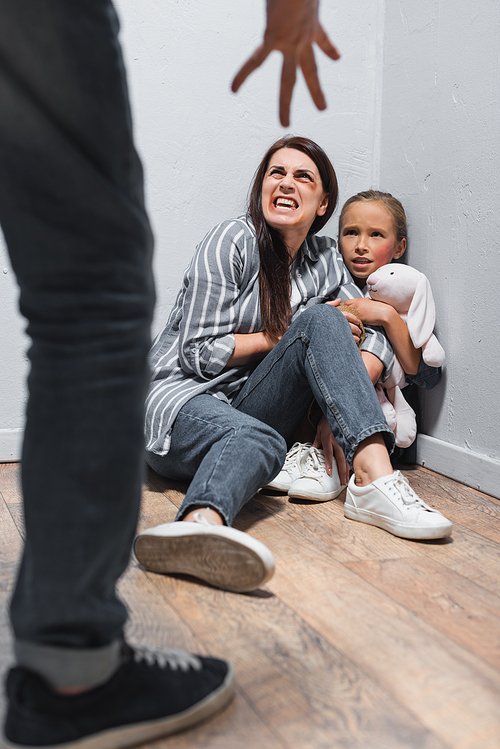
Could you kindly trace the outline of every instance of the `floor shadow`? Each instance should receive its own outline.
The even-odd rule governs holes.
[[[236,529],[247,532],[254,526],[267,518],[276,516],[286,510],[286,500],[288,499],[286,495],[282,495],[278,497],[273,497],[257,494],[240,510],[233,524]]]
[[[179,580],[199,585],[206,588],[217,590],[223,590],[228,593],[250,597],[261,598],[266,599],[275,597],[273,593],[264,589],[257,589],[253,591],[243,592],[229,591],[210,584],[196,577],[190,575],[177,573],[173,574],[164,575]],[[161,573],[151,573],[154,574],[163,574]]]

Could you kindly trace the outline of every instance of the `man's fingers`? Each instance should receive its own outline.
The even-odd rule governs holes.
[[[300,63],[303,74],[312,98],[317,108],[320,110],[326,109],[326,101],[319,82],[313,49],[312,46],[307,46],[301,54]]]
[[[281,81],[279,108],[279,113],[280,121],[283,127],[288,127],[290,123],[290,108],[293,91],[296,79],[296,59],[294,54],[290,53],[284,53]]]
[[[340,58],[340,54],[337,48],[331,41],[321,25],[320,24],[316,38],[316,42],[322,51],[329,57],[334,60],[338,60]]]
[[[231,88],[234,93],[236,93],[248,76],[262,64],[270,53],[270,50],[265,45],[261,45],[244,64],[238,72],[233,80]]]
[[[284,56],[281,79],[279,106],[279,113],[280,121],[284,128],[290,125],[290,109],[292,96],[296,80],[296,69],[299,62],[304,75],[310,93],[317,108],[323,111],[326,107],[326,101],[319,81],[313,48],[312,44],[295,43],[292,50],[289,44],[284,45],[276,41],[270,42],[266,30],[266,39],[248,59],[234,77],[231,87],[232,91],[236,93],[247,78],[265,61],[272,49],[280,49]],[[318,23],[315,41],[326,55],[334,60],[339,59],[340,55],[336,47],[330,40],[322,26]]]

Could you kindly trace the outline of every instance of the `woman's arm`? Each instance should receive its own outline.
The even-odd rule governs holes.
[[[278,340],[273,340],[267,337],[266,333],[262,332],[257,333],[243,334],[234,334],[235,345],[232,353],[227,363],[227,367],[243,366],[255,362],[261,361],[272,349],[276,344]]]
[[[247,290],[248,278],[248,259],[251,255],[254,238],[244,221],[237,219],[222,223],[209,232],[199,246],[184,279],[181,306],[178,321],[179,336],[178,353],[181,366],[185,372],[206,379],[212,379],[224,370],[235,350],[235,338],[234,331],[238,326],[241,316],[241,304],[247,302],[252,306],[254,302],[248,296]],[[247,313],[251,319],[252,314],[247,305]]]
[[[398,359],[405,373],[412,375],[417,374],[421,357],[421,350],[414,347],[405,322],[391,305],[365,298],[347,300],[345,304],[354,307],[364,324],[383,327]]]

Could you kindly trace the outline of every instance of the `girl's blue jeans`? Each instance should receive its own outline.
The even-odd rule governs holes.
[[[231,406],[209,394],[196,396],[183,406],[174,423],[170,452],[165,456],[148,453],[147,460],[151,467],[162,475],[175,479],[192,480],[178,515],[178,520],[196,506],[211,506],[221,514],[227,524],[231,525],[240,508],[263,486],[276,476],[284,461],[287,447],[313,399],[317,401],[350,465],[360,442],[375,433],[382,433],[389,451],[394,447],[394,436],[385,420],[373,387],[347,322],[342,314],[330,305],[321,304],[309,308],[295,320],[276,346],[256,368]]]

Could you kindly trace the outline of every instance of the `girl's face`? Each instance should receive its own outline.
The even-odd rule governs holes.
[[[339,242],[341,252],[345,263],[355,280],[359,281],[358,286],[363,287],[369,275],[382,266],[403,255],[406,248],[406,238],[398,242],[396,237],[393,219],[390,213],[383,203],[379,201],[362,201],[351,204],[344,215]]]
[[[293,241],[294,236],[302,236],[301,244],[317,215],[324,215],[327,209],[328,201],[316,164],[305,154],[292,148],[284,148],[277,151],[271,158],[262,184],[262,207],[265,220],[273,228],[280,231],[285,241]]]

